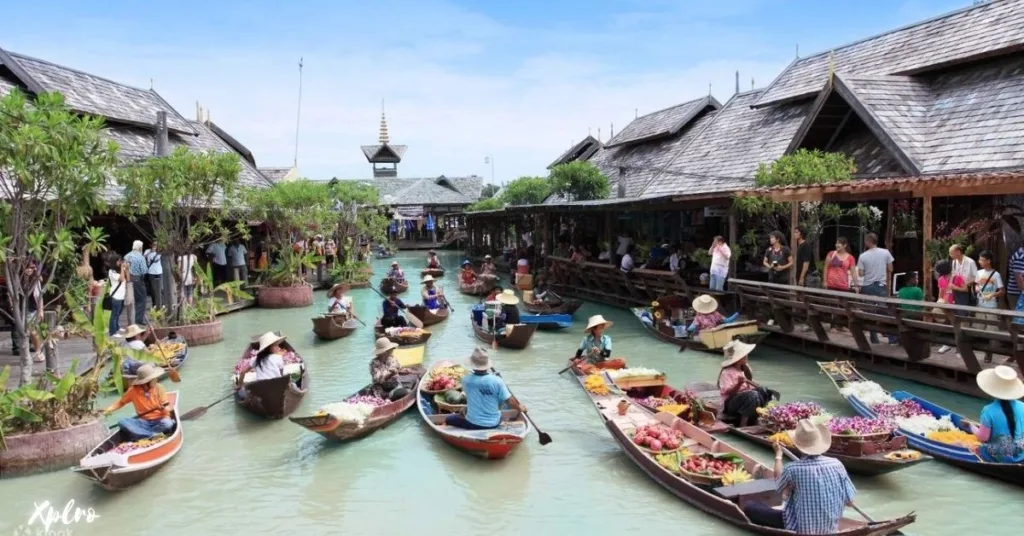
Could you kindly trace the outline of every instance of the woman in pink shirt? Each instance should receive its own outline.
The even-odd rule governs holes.
[[[722,399],[722,406],[723,412],[729,421],[736,422],[741,427],[757,424],[757,409],[766,406],[774,396],[776,400],[780,397],[778,392],[762,387],[752,381],[753,374],[747,363],[747,357],[757,346],[734,340],[724,347],[725,360],[723,361],[718,379],[718,385]]]
[[[961,288],[965,286],[963,275],[953,273],[951,264],[948,260],[943,260],[935,263],[934,270],[937,275],[938,295],[937,303],[950,304],[954,304],[955,302],[953,291],[954,287]],[[936,307],[932,309],[933,316],[932,320],[940,323],[944,321],[946,317],[946,313],[944,309]],[[944,345],[938,349],[938,353],[945,353],[949,351],[951,347]]]

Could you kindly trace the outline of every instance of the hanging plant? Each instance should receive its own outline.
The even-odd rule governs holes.
[[[918,220],[918,212],[921,207],[921,199],[905,199],[894,201],[892,205],[893,213],[893,233],[898,237],[911,237],[915,236],[919,229]]]

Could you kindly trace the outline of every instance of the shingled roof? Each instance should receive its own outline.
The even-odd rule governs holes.
[[[606,148],[635,144],[675,135],[709,106],[716,109],[721,107],[720,103],[711,96],[707,96],[647,114],[633,120],[624,129],[605,144]]]
[[[834,50],[795,60],[778,76],[753,105],[759,107],[812,96],[818,92],[827,78],[831,62],[837,72],[848,76],[903,75],[917,74],[998,54],[1022,50],[1024,43],[1024,0],[993,0],[972,6],[839,47]]]
[[[588,160],[599,150],[603,147],[602,143],[591,135],[588,135],[582,140],[571,147],[548,166],[547,169],[551,169],[555,166],[579,160],[584,161]]]
[[[477,176],[459,177],[447,177],[443,175],[435,178],[377,178],[358,181],[364,184],[375,187],[382,203],[395,206],[450,205],[468,205],[479,200],[483,182],[482,178]]]
[[[296,171],[294,167],[259,167],[259,171],[272,182],[276,183],[287,179]]]
[[[361,146],[362,151],[369,162],[382,162],[389,163],[393,161],[399,160],[403,157],[407,149],[406,145],[377,144],[379,145],[365,145]]]

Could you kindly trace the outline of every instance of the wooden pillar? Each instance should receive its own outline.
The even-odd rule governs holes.
[[[887,202],[886,219],[886,228],[884,238],[884,247],[892,251],[894,248],[893,239],[894,241],[894,232],[893,225],[894,217],[893,213],[894,209],[894,201],[891,197]]]
[[[730,208],[728,214],[728,244],[731,249],[738,244],[738,220],[734,209]],[[737,271],[738,259],[741,253],[737,250],[731,251],[730,264],[729,271],[730,277],[737,277]]]
[[[922,243],[923,265],[923,288],[928,301],[932,301],[932,268],[930,259],[928,257],[927,245],[932,238],[932,195],[925,194],[922,199]]]
[[[796,253],[797,243],[795,230],[799,224],[799,201],[793,201],[790,203],[791,207],[791,217],[790,221],[791,225],[790,236],[790,247],[793,263],[791,267],[791,273],[790,284],[796,284],[798,277],[796,259]]]
[[[614,246],[612,244],[613,237],[612,222],[612,211],[610,210],[605,213],[605,228],[604,232],[605,238],[609,245],[609,248],[614,250]]]

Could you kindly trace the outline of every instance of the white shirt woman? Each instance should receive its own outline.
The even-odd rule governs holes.
[[[270,353],[262,363],[258,364],[255,361],[252,369],[255,375],[255,381],[258,381],[277,378],[283,376],[284,365],[283,357],[278,354]]]
[[[110,285],[110,295],[113,300],[124,300],[126,295],[126,283],[122,281],[120,272],[116,270],[110,269],[108,272],[108,278]]]
[[[197,258],[194,254],[182,255],[178,260],[179,274],[182,285],[187,286],[194,285],[194,268]]]

